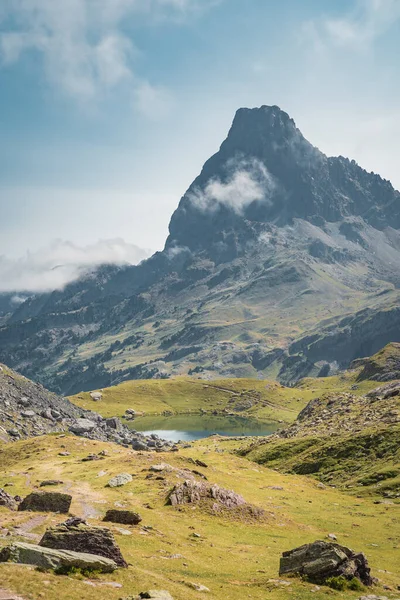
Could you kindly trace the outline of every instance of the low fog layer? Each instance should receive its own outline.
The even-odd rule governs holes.
[[[126,264],[137,264],[151,255],[151,251],[142,249],[121,239],[101,240],[94,244],[83,247],[61,240],[56,240],[49,246],[15,259],[0,256],[0,292],[44,292],[62,288],[72,281],[87,273],[92,269],[100,265],[109,264],[121,265]]]

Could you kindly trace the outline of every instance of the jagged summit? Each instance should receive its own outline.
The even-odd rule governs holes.
[[[238,110],[228,135],[217,153],[206,162],[201,172],[183,197],[170,222],[170,235],[167,241],[167,248],[181,246],[196,250],[213,245],[227,244],[228,232],[235,232],[234,237],[245,238],[251,235],[248,223],[270,223],[283,226],[293,222],[297,218],[321,225],[325,222],[340,222],[349,217],[358,217],[380,230],[388,226],[400,229],[400,194],[394,190],[391,184],[374,173],[368,173],[352,161],[342,158],[328,157],[307,141],[288,114],[276,106],[263,106],[255,109],[242,108]]]

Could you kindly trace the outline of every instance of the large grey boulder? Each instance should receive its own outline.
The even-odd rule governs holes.
[[[33,565],[45,569],[56,569],[64,568],[67,570],[73,567],[84,570],[99,571],[105,573],[110,573],[117,569],[117,564],[111,559],[88,553],[84,553],[67,550],[58,550],[20,542],[16,542],[11,545],[4,548],[0,551],[0,562],[11,562],[21,564]]]
[[[128,567],[127,563],[124,559],[112,533],[108,528],[87,526],[85,522],[80,519],[70,519],[56,527],[47,530],[39,543],[40,546],[59,550],[71,550],[101,556],[110,559],[117,565],[121,567]]]
[[[77,418],[74,423],[70,424],[69,431],[77,435],[84,435],[85,433],[89,433],[93,431],[97,427],[97,423],[89,419],[83,418]]]
[[[20,504],[18,508],[19,511],[55,512],[63,514],[67,514],[69,512],[72,500],[72,496],[68,494],[53,492],[33,492],[24,499]]]
[[[369,586],[373,584],[373,580],[370,574],[370,570],[367,559],[363,553],[355,553],[350,549],[335,543],[322,541],[317,541],[283,553],[280,562],[279,575],[286,575],[291,574],[303,575],[307,577],[309,581],[316,583],[325,583],[328,578],[342,576],[349,580],[356,578],[360,580],[364,585]]]

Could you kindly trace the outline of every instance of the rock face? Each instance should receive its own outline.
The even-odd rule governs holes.
[[[142,520],[142,518],[139,514],[132,511],[126,510],[119,510],[111,509],[113,510],[108,510],[103,520],[106,522],[110,522],[129,525],[135,525],[139,524]]]
[[[7,493],[4,489],[0,488],[0,506],[3,506],[11,510],[17,510],[18,508],[18,504],[14,498],[14,497]]]
[[[55,512],[57,513],[66,514],[69,512],[72,500],[72,495],[55,492],[33,492],[24,499],[20,504],[18,508],[19,511]]]
[[[112,560],[96,555],[67,550],[56,550],[26,543],[15,543],[0,550],[0,562],[11,562],[36,566],[46,570],[55,569],[68,569],[73,567],[91,571],[98,571],[104,573],[111,573],[117,568],[117,564]]]
[[[72,550],[76,552],[82,552],[104,557],[113,561],[120,567],[127,567],[128,565],[124,559],[111,531],[107,528],[93,527],[88,526],[80,520],[76,521],[72,520],[47,530],[40,542],[40,547],[50,548],[60,550]]]
[[[367,586],[371,586],[373,582],[367,560],[363,553],[356,553],[349,549],[338,544],[322,541],[317,541],[313,543],[305,545],[290,551],[283,553],[280,563],[280,568],[279,573],[281,576],[291,574],[303,575],[307,576],[308,580],[315,583],[323,583],[331,577],[337,577],[342,576],[349,580],[356,578],[362,583]]]

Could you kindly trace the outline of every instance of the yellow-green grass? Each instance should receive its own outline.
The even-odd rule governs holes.
[[[101,390],[102,400],[98,402],[93,401],[89,392],[83,392],[71,397],[70,400],[81,408],[95,410],[105,417],[124,415],[128,408],[150,415],[160,415],[166,411],[175,414],[198,414],[204,411],[209,413],[216,410],[220,413],[226,410],[232,411],[230,400],[250,399],[254,403],[251,408],[239,414],[266,422],[281,421],[288,423],[294,421],[300,411],[311,400],[326,393],[349,391],[357,395],[364,394],[380,384],[370,381],[356,382],[359,371],[355,370],[331,377],[314,379],[310,378],[304,379],[294,388],[285,387],[274,381],[237,378],[215,380],[209,381],[184,377],[162,380],[131,380],[112,387]]]
[[[322,587],[314,592],[315,586],[296,579],[288,579],[290,586],[276,584],[269,580],[278,579],[279,557],[283,551],[336,533],[339,542],[359,551],[364,551],[369,559],[374,575],[380,579],[380,585],[372,592],[396,598],[396,594],[381,588],[387,584],[394,590],[400,583],[398,560],[400,545],[399,505],[374,505],[371,498],[356,498],[331,488],[319,489],[315,481],[303,476],[282,474],[254,464],[227,451],[234,443],[212,438],[198,442],[190,448],[169,454],[141,454],[119,447],[69,436],[65,437],[47,436],[0,447],[0,487],[12,481],[14,494],[26,495],[43,479],[56,478],[65,482],[56,489],[73,494],[72,513],[82,515],[94,508],[100,514],[89,523],[100,524],[105,511],[117,502],[139,512],[143,517],[143,525],[153,527],[145,533],[141,526],[129,528],[132,536],[120,535],[118,527],[108,523],[131,567],[95,579],[95,588],[79,579],[45,573],[11,564],[0,565],[0,580],[2,586],[33,600],[44,597],[48,600],[116,600],[149,589],[168,589],[176,600],[193,600],[201,596],[184,584],[191,582],[203,584],[211,590],[207,597],[217,600],[250,598],[256,600],[293,598],[297,600],[335,598],[358,599],[360,592],[338,592]],[[166,495],[177,478],[171,474],[165,482],[146,478],[149,465],[166,462],[180,468],[193,468],[188,458],[199,458],[210,466],[202,469],[210,481],[241,493],[247,501],[263,508],[267,515],[265,522],[250,523],[210,514],[191,507],[180,510],[165,505]],[[25,523],[35,515],[31,513],[13,513],[3,508],[0,512],[0,526],[8,528]],[[122,488],[106,488],[109,477],[122,472],[134,474],[133,481]],[[49,514],[33,531],[41,535],[47,526],[64,520],[61,515]],[[107,449],[110,455],[101,461],[81,463],[81,459],[88,454]],[[107,582],[123,584],[120,589],[99,585]],[[15,536],[0,538],[0,546],[9,543]],[[66,450],[71,453],[67,458],[57,455]],[[190,537],[193,532],[200,534],[201,538]],[[167,559],[179,553],[183,558]],[[99,476],[100,471],[107,471],[106,475]]]
[[[248,444],[239,452],[254,462],[286,472],[313,475],[321,481],[361,495],[382,495],[391,498],[400,505],[400,500],[397,496],[400,489],[400,426],[389,427],[382,425],[381,427],[369,428],[357,433],[346,433],[342,435],[324,435],[272,440],[271,443],[256,443],[252,446]]]
[[[94,402],[89,393],[81,393],[70,398],[73,403],[83,408],[95,410],[104,416],[122,416],[128,408],[151,415],[161,414],[167,411],[177,414],[198,414],[204,411],[208,412],[232,410],[232,406],[229,402],[233,397],[235,401],[250,399],[254,403],[252,408],[245,411],[245,415],[265,421],[278,420],[289,422],[293,421],[298,413],[313,396],[313,390],[286,388],[273,381],[260,381],[249,379],[225,379],[209,381],[185,378],[177,378],[165,380],[133,380],[102,390],[102,401]]]

